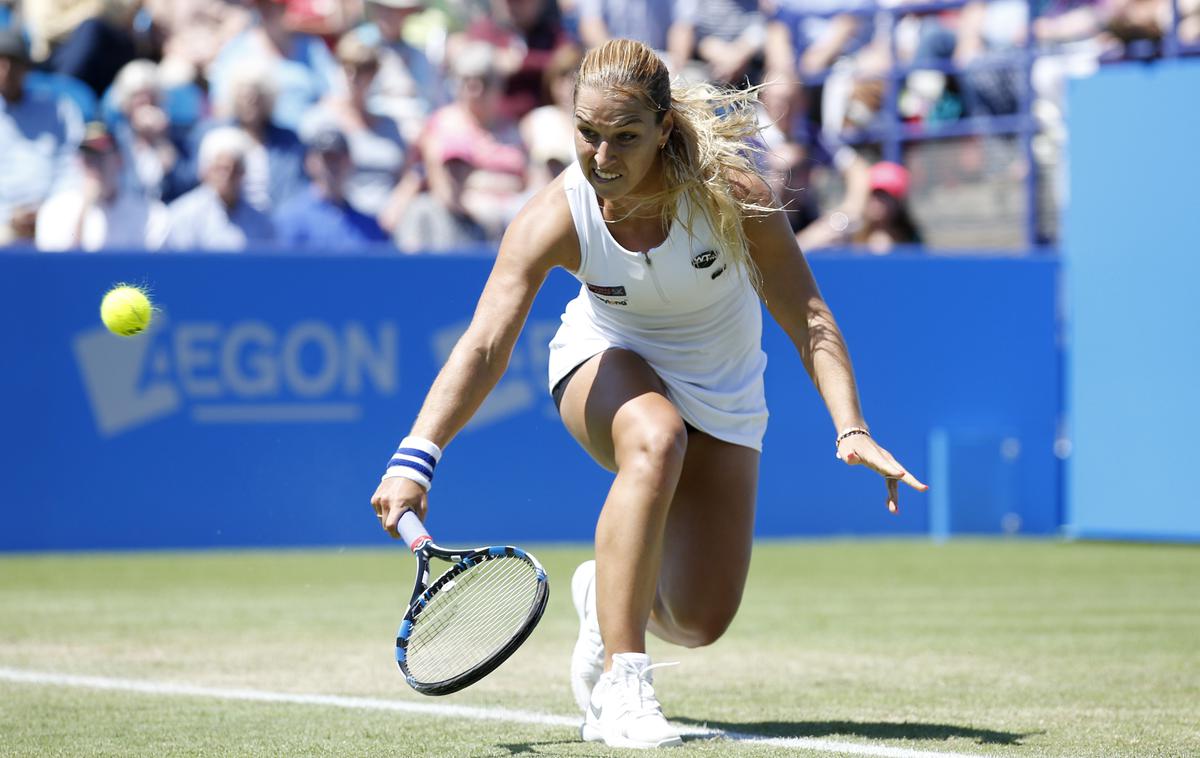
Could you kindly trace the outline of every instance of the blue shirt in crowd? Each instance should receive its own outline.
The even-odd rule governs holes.
[[[35,209],[51,194],[67,189],[81,178],[76,159],[78,146],[83,134],[83,122],[78,108],[70,99],[27,90],[20,101],[9,102],[0,96],[0,228],[7,224],[12,213],[19,209]]]
[[[577,5],[580,18],[602,18],[610,37],[635,39],[643,42],[656,50],[666,51],[668,32],[673,22],[694,23],[697,15],[697,0],[582,0]]]
[[[283,244],[318,250],[346,250],[352,247],[367,244],[387,242],[389,238],[382,230],[375,219],[356,210],[345,202],[335,203],[321,196],[315,187],[310,187],[307,191],[299,193],[286,202],[274,215],[278,241]]]
[[[227,208],[215,191],[203,184],[179,198],[168,206],[168,231],[165,244],[167,249],[182,250],[192,249],[238,251],[254,245],[270,243],[274,240],[274,227],[269,217],[241,199],[232,210]]]
[[[245,166],[244,187],[249,194],[246,199],[261,210],[269,212],[303,189],[308,183],[303,167],[305,148],[296,132],[269,122],[265,127],[263,147],[265,154],[265,165],[256,168],[249,165]],[[205,135],[216,128],[239,125],[232,119],[214,119],[202,122],[194,128],[190,137],[189,154],[194,158],[199,155],[199,147]],[[253,156],[249,154],[246,158],[247,163],[253,161]],[[193,175],[197,169],[193,166],[191,170]]]

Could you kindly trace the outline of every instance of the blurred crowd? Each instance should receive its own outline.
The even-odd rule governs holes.
[[[1107,59],[1153,55],[1169,34],[1183,46],[1200,44],[1200,0],[1159,0],[968,0],[961,8],[894,1],[885,13],[871,0],[19,0],[0,3],[0,245],[35,245],[44,251],[140,247],[169,250],[309,249],[324,252],[376,245],[409,253],[494,245],[520,205],[573,160],[572,76],[585,50],[612,37],[638,38],[658,50],[674,76],[718,81],[736,87],[759,86],[767,170],[805,248],[852,244],[880,253],[922,239],[906,203],[913,178],[903,164],[881,161],[872,135],[884,118],[918,125],[1031,112],[1047,139],[1062,141],[1064,81],[1090,72]],[[821,205],[808,188],[819,171],[837,175],[841,195]],[[1028,97],[1022,55],[1037,48]],[[893,69],[904,73],[893,88],[886,85]]]

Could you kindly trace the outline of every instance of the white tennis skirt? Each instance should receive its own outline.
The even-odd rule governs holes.
[[[732,351],[729,341],[711,333],[698,340],[646,330],[613,328],[599,323],[592,317],[591,309],[577,299],[569,303],[562,317],[562,323],[549,346],[549,390],[553,388],[574,369],[593,356],[613,348],[627,349],[639,355],[653,368],[666,386],[668,395],[683,419],[697,429],[720,440],[761,451],[768,418],[763,379],[767,358],[761,347],[761,312],[757,340],[740,340]]]

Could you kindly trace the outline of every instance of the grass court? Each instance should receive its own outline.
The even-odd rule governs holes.
[[[656,688],[669,719],[696,732],[670,756],[1008,756],[1200,756],[1200,550],[1195,547],[988,540],[950,541],[760,541],[740,615],[726,636],[713,647],[687,651],[651,641],[655,661],[678,660],[681,665],[656,672]],[[413,560],[399,545],[393,550],[240,551],[12,556],[0,558],[0,754],[26,756],[598,756],[631,753],[580,742],[566,672],[577,625],[568,592],[571,571],[589,553],[586,548],[530,545],[551,574],[551,601],[545,617],[526,646],[489,678],[457,695],[430,699],[408,690],[393,660],[393,638],[412,581]]]

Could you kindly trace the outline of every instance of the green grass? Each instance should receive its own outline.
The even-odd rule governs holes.
[[[674,720],[775,737],[805,737],[870,746],[1002,756],[1200,756],[1200,548],[1012,541],[908,542],[764,542],[758,546],[742,612],[725,638],[707,649],[683,650],[652,643],[655,660],[681,660],[682,666],[659,672],[656,689]],[[412,561],[401,551],[302,551],[0,557],[0,667],[231,688],[383,698],[423,703],[523,709],[562,716],[574,713],[565,673],[576,626],[569,596],[570,571],[587,554],[580,548],[536,547],[552,578],[552,603],[531,641],[495,674],[458,695],[431,699],[414,694],[404,684],[393,662],[392,638],[411,584]],[[406,713],[105,691],[0,681],[0,754],[28,756],[232,755],[593,756],[621,753],[579,742],[574,728],[419,716]],[[693,739],[671,755],[817,756],[822,751]]]

